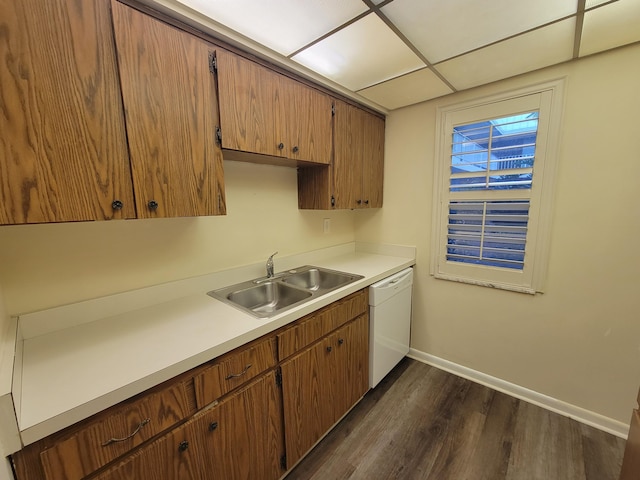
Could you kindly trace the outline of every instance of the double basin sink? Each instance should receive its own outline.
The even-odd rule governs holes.
[[[359,275],[312,266],[306,266],[279,273],[270,278],[263,277],[208,292],[211,297],[215,298],[260,318],[266,318],[280,313],[354,282],[365,277]]]

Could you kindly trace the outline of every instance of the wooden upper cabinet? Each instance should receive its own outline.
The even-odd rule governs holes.
[[[329,164],[331,160],[331,137],[332,121],[330,97],[314,89],[236,54],[220,49],[217,53],[218,85],[223,149],[314,163]]]
[[[0,0],[0,105],[0,224],[14,224],[131,218],[135,213],[121,99],[108,2],[62,0],[30,1]]]
[[[332,138],[332,105],[330,97],[315,90],[305,85],[283,76],[282,81],[283,100],[282,105],[285,109],[284,119],[288,134],[289,151],[285,153],[288,158],[322,164],[329,164],[331,160]]]
[[[324,169],[305,167],[298,169],[298,206],[302,209],[339,209],[378,208],[382,207],[383,193],[384,149],[385,120],[366,111],[336,99],[334,103],[335,115],[333,121],[333,137],[334,151],[333,162],[330,168]]]
[[[362,194],[364,202],[362,207],[367,208],[381,208],[383,203],[384,156],[385,121],[381,118],[367,113],[364,134],[364,155],[362,161]]]
[[[220,49],[216,52],[217,58],[218,82],[222,136],[222,146],[226,149],[276,156],[280,155],[279,145],[282,134],[278,129],[280,120],[279,105],[279,76],[259,65],[235,54]]]
[[[335,145],[334,168],[334,186],[335,208],[380,208],[382,204],[384,158],[384,120],[361,109],[335,99],[335,120],[334,141]]]
[[[226,214],[225,206],[222,153],[215,140],[218,123],[218,111],[215,76],[210,65],[215,53],[215,47],[203,40],[166,24],[116,1],[112,1],[113,20],[120,72],[132,170],[138,218],[192,216]]]

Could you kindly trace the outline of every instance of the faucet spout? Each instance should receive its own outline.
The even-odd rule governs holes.
[[[266,266],[267,278],[271,278],[274,277],[274,268],[273,257],[279,252],[275,252],[270,256],[269,257],[266,263]]]

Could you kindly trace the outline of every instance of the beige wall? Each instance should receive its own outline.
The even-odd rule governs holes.
[[[7,310],[12,314],[28,312],[146,286],[262,261],[277,250],[283,256],[354,241],[354,212],[301,211],[297,209],[297,181],[295,168],[268,166],[225,161],[225,171],[228,215],[219,217],[208,217],[76,223],[0,227],[0,283],[3,287]],[[331,218],[331,233],[323,234],[323,218]]]
[[[640,168],[638,117],[640,110],[640,44],[396,111],[388,117],[385,165],[385,208],[376,212],[357,212],[356,225],[358,240],[411,244],[418,246],[412,340],[413,348],[502,379],[623,422],[628,422],[640,380]],[[567,76],[563,126],[561,134],[550,257],[545,294],[534,296],[438,280],[429,275],[436,107],[556,78]]]

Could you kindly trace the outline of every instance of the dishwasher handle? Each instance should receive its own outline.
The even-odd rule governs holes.
[[[399,283],[400,284],[406,281],[411,277],[413,273],[412,269],[407,271],[402,275],[398,275],[390,277],[377,283],[372,286],[372,288],[379,289],[388,289],[397,287]]]

